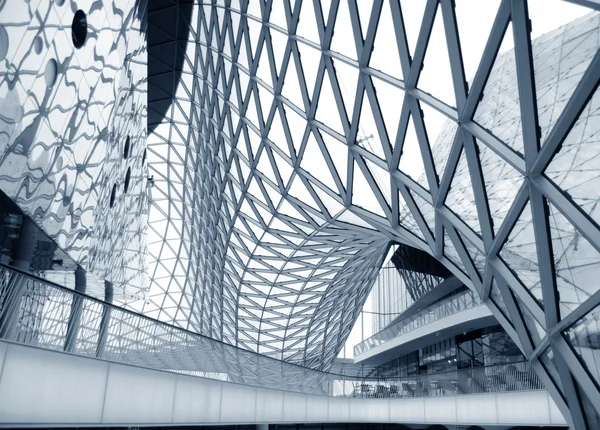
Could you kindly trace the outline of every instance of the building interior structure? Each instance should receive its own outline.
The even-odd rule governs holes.
[[[0,428],[161,427],[292,429],[600,428],[600,2],[593,0],[0,0]]]

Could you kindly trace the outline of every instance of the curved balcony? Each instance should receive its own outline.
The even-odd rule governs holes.
[[[493,322],[493,317],[477,295],[470,290],[464,290],[453,293],[409,317],[391,325],[355,346],[354,351],[355,362],[368,362],[372,364],[382,363],[390,356],[400,352],[398,348],[415,348],[415,342],[422,343],[418,347],[425,346],[429,339],[436,339],[430,335],[442,334],[447,337],[464,331],[484,327]]]

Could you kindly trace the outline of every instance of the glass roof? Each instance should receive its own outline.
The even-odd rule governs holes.
[[[597,181],[596,122],[599,61],[599,15],[584,7],[560,1],[495,2],[463,1],[367,1],[216,1],[194,7],[181,78],[168,116],[148,137],[148,160],[154,179],[149,241],[152,287],[145,303],[131,303],[150,315],[251,350],[318,368],[328,368],[340,351],[380,269],[391,242],[403,242],[432,254],[482,298],[527,354],[539,347],[528,330],[551,330],[551,326],[579,318],[589,300],[600,301],[593,278],[600,267],[597,198],[589,196]]]

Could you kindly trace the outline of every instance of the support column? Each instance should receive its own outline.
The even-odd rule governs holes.
[[[27,279],[22,275],[13,272],[4,292],[0,291],[0,301],[0,334],[0,338],[7,339],[12,339],[15,337],[18,320],[20,314],[22,298],[26,288]],[[23,220],[21,225],[17,242],[13,250],[13,257],[11,265],[17,268],[27,272],[29,271],[37,238],[37,227],[29,217],[23,215]]]
[[[64,351],[69,352],[73,352],[76,345],[77,336],[80,326],[82,313],[83,311],[84,297],[74,294],[68,322]],[[75,272],[75,291],[81,293],[86,293],[86,275],[85,270],[78,266]]]
[[[110,323],[110,318],[112,309],[109,305],[104,305],[102,309],[102,315],[100,324],[98,344],[97,346],[96,357],[102,357],[104,353],[108,336],[108,331]],[[105,281],[105,297],[104,299],[106,303],[111,304],[113,303],[114,290],[112,282]]]

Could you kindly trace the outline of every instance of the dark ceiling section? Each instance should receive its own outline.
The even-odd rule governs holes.
[[[391,259],[392,262],[398,270],[405,270],[432,275],[443,278],[448,278],[451,274],[441,263],[427,253],[423,251],[404,244],[399,244],[397,249]]]
[[[148,5],[148,30],[147,34],[148,46],[148,133],[152,132],[162,121],[171,105],[179,83],[190,26],[190,21],[192,14],[193,0],[151,0]]]

